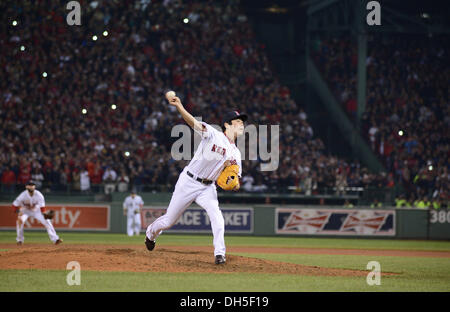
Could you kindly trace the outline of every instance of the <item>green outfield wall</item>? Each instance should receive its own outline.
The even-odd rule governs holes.
[[[407,239],[450,239],[450,211],[445,209],[437,210],[385,207],[375,209],[367,206],[356,206],[348,209],[343,206],[319,205],[242,204],[225,203],[220,200],[226,226],[226,233],[236,235],[275,236],[328,237],[363,237]],[[109,197],[92,195],[86,196],[46,196],[47,207],[53,206],[60,212],[54,224],[58,231],[102,231],[116,233],[126,233],[127,220],[122,208],[123,201],[128,194],[115,194]],[[183,215],[177,223],[167,233],[200,233],[211,234],[210,227],[206,212],[194,203]],[[171,197],[166,194],[143,194],[144,208],[141,213],[142,231],[159,215],[164,214]],[[0,230],[15,230],[14,215],[10,213],[12,198],[7,198],[3,196],[0,201],[0,212],[5,212],[0,215]],[[92,218],[100,219],[87,226],[82,224],[74,218],[87,222]],[[43,228],[38,223],[28,229]],[[103,224],[100,218],[107,219]],[[101,215],[100,211],[107,211]]]

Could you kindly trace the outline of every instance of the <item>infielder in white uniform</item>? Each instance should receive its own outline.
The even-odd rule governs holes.
[[[194,131],[200,135],[202,139],[195,153],[194,157],[181,173],[176,184],[175,189],[168,207],[166,213],[149,225],[146,231],[146,245],[148,250],[153,250],[155,246],[155,241],[162,231],[170,228],[179,218],[182,214],[194,201],[206,211],[211,222],[214,249],[215,263],[222,264],[226,261],[225,256],[226,250],[224,238],[224,219],[219,206],[215,182],[225,167],[232,164],[236,164],[240,167],[238,176],[241,177],[241,153],[235,144],[236,138],[244,133],[244,123],[248,116],[235,111],[227,114],[223,120],[222,127],[223,132],[218,131],[204,122],[197,121],[191,114],[186,111],[178,97],[173,97],[168,100],[170,104],[175,106],[186,122]],[[237,191],[240,184],[233,190]]]
[[[32,181],[26,184],[26,190],[21,193],[15,200],[13,203],[13,209],[18,213],[18,217],[16,223],[17,238],[16,239],[18,245],[22,245],[24,241],[24,225],[26,221],[30,216],[36,219],[45,226],[50,239],[54,244],[60,244],[62,241],[57,234],[50,220],[44,218],[43,211],[45,207],[45,202],[44,197],[41,192],[35,189],[35,185]]]
[[[135,191],[131,191],[131,194],[124,200],[123,205],[124,213],[127,217],[127,236],[139,235],[141,226],[141,217],[140,213],[144,203],[141,196],[137,195]]]

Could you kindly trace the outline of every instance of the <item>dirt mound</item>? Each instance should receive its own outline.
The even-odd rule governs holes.
[[[147,251],[144,245],[140,246],[83,245],[75,244],[58,245],[42,244],[26,244],[22,246],[18,246],[11,244],[1,244],[0,249],[8,249],[0,252],[0,269],[48,269],[65,270],[68,262],[73,261],[79,262],[82,270],[103,271],[150,272],[190,272],[213,273],[261,273],[307,275],[338,276],[366,276],[368,272],[364,271],[340,269],[333,269],[314,266],[309,266],[231,255],[227,255],[227,264],[219,266],[214,264],[212,247],[190,247],[188,251],[186,247],[166,246],[159,246],[152,252]]]

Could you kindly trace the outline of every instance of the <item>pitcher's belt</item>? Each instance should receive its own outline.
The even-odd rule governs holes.
[[[202,179],[198,177],[196,178],[194,178],[194,176],[191,172],[187,171],[187,175],[192,178],[201,183],[206,184],[204,185],[209,185],[213,183],[213,181],[212,180]]]

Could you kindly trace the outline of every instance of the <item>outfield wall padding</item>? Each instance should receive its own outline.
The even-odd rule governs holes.
[[[351,209],[346,209],[341,206],[272,205],[251,205],[221,204],[220,206],[227,215],[227,219],[232,220],[241,218],[245,215],[251,217],[252,226],[251,231],[247,228],[241,231],[237,225],[229,234],[238,235],[271,236],[337,237],[365,237],[407,239],[450,239],[450,211],[445,209],[437,210],[385,207],[378,209],[372,209],[368,207],[355,207]],[[114,196],[112,201],[108,202],[95,201],[95,205],[109,206],[109,233],[126,233],[126,217],[123,213],[122,204],[126,194],[119,196]],[[73,197],[62,197],[51,198],[47,201],[48,205],[86,206],[93,202],[90,196],[85,197],[77,196],[75,202]],[[14,214],[10,214],[12,204],[3,200],[0,204],[0,213],[4,212],[0,220],[0,230],[11,230],[10,219],[14,218]],[[153,201],[154,197],[144,197],[146,211],[148,216],[149,209],[158,208],[159,214],[163,214],[168,204],[167,197],[161,197],[159,201]],[[209,223],[189,227],[185,224],[178,224],[176,233],[203,233],[212,234],[207,230]],[[204,218],[206,215],[201,208],[193,204],[189,213],[195,212],[199,218]],[[70,231],[75,229],[62,228],[58,231]],[[84,231],[79,226],[76,231]],[[144,221],[151,222],[151,218]],[[7,222],[8,226],[2,225]]]

